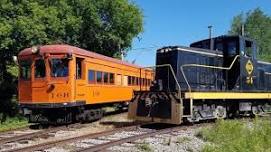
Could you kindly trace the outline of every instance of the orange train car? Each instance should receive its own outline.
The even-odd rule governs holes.
[[[18,90],[19,94],[19,103],[22,110],[23,114],[29,118],[29,122],[44,123],[68,123],[82,121],[92,121],[101,118],[103,113],[102,106],[114,104],[125,105],[133,97],[133,91],[140,91],[149,90],[154,74],[151,69],[147,69],[116,59],[108,57],[92,52],[68,45],[45,45],[43,46],[28,48],[21,51],[18,56],[19,65],[20,69]]]

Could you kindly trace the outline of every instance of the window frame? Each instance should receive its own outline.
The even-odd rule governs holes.
[[[105,84],[109,84],[109,73],[107,72],[103,72],[103,83]]]
[[[31,58],[24,58],[26,59],[21,59],[19,62],[19,68],[20,66],[19,71],[19,80],[24,81],[31,81],[32,77],[33,68],[32,70],[32,68],[33,62]],[[29,77],[27,78],[22,78],[22,69],[23,65],[22,67],[22,62],[29,62]]]
[[[96,84],[96,71],[91,69],[88,69],[88,84]],[[93,73],[93,80],[90,80],[89,77],[90,76],[89,73],[91,70]]]
[[[84,60],[86,59],[79,57],[75,57],[75,72],[76,80],[84,80],[85,79],[84,74],[85,76],[84,71]],[[80,62],[80,77],[78,77],[78,72],[77,67],[78,63],[77,65],[78,61]]]
[[[70,75],[70,60],[65,58],[64,56],[52,56],[51,58],[50,56],[48,63],[49,61],[49,65],[50,73],[49,75],[51,79],[68,79]],[[53,66],[52,61],[53,60],[55,59],[64,60],[66,59],[67,60],[67,64],[68,72],[66,76],[62,76],[56,77],[52,75],[53,73],[52,67],[53,69],[52,64]]]
[[[103,84],[103,72],[101,71],[97,71],[95,72],[96,74],[96,83],[99,84]],[[98,81],[98,74],[101,73],[101,79],[102,80]]]
[[[114,83],[115,85],[115,74],[113,73],[109,73],[109,84],[113,85]],[[113,76],[112,78],[111,80],[111,76]],[[111,81],[112,80],[114,81]]]
[[[34,59],[33,65],[34,75],[34,79],[45,79],[47,75],[46,61],[45,59],[41,58],[38,58]],[[42,60],[44,63],[44,76],[42,77],[36,77],[36,64],[38,60]]]

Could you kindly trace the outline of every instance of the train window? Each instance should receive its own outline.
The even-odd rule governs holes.
[[[123,84],[122,83],[122,79],[121,81],[122,77],[121,74],[117,74],[116,80],[116,84],[119,85]]]
[[[216,44],[216,48],[214,49],[222,51],[224,50],[223,47],[223,43],[221,42],[217,42]]]
[[[106,72],[104,72],[103,75],[103,79],[105,84],[107,84],[109,81],[109,74]]]
[[[82,79],[82,63],[83,59],[81,58],[76,58],[76,79]]]
[[[141,84],[139,82],[139,78],[137,76],[136,81],[136,85],[137,85]]]
[[[134,77],[134,85],[137,85],[137,77]]]
[[[135,77],[132,76],[131,79],[132,79],[132,83],[130,84],[135,85]]]
[[[236,42],[234,41],[230,42],[228,42],[228,55],[236,55],[237,51],[237,49]]]
[[[245,48],[246,54],[245,52],[246,56],[247,56],[251,57],[252,55],[252,42],[250,41],[245,41]]]
[[[132,85],[132,77],[130,76],[128,76],[128,85]]]
[[[92,70],[88,70],[88,82],[91,83],[95,83],[95,71]]]
[[[51,70],[51,76],[54,77],[67,77],[68,75],[68,60],[64,59],[54,58],[50,60]]]
[[[45,63],[43,59],[39,59],[35,61],[35,78],[44,78],[46,74],[46,72]]]
[[[20,78],[25,80],[29,80],[31,77],[31,61],[29,60],[24,60],[19,62],[20,64]]]
[[[96,79],[98,83],[102,83],[102,72],[98,71],[96,73]]]
[[[115,81],[114,75],[115,74],[111,73],[109,75],[109,82],[110,84],[114,84],[114,79]]]

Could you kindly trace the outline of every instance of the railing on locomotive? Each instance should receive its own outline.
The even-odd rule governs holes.
[[[166,67],[169,68],[174,79],[174,81],[175,81],[178,88],[178,96],[181,104],[182,106],[181,92],[181,88],[180,84],[179,84],[175,73],[174,72],[174,71],[171,65],[169,64],[161,64],[163,65],[158,65],[147,67],[145,67],[145,69],[148,68],[152,68],[153,69],[158,68],[162,68]]]
[[[196,64],[185,64],[181,66],[180,67],[181,72],[188,87],[190,94],[192,91],[192,90],[187,78],[183,69],[185,67],[199,67],[203,68],[216,69],[224,70],[228,71],[232,69],[233,66],[237,59],[238,57],[239,59],[240,55],[236,55],[233,60],[229,67],[224,67],[212,66],[208,65]]]

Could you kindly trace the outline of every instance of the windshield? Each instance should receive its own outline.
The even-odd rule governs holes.
[[[45,63],[43,59],[39,59],[35,61],[35,78],[44,78],[46,74],[46,72]]]
[[[26,80],[30,80],[31,76],[31,60],[23,60],[19,62],[20,64],[20,79]]]
[[[51,76],[54,77],[67,77],[68,75],[68,61],[69,60],[65,59],[54,58],[50,60],[51,68]]]

